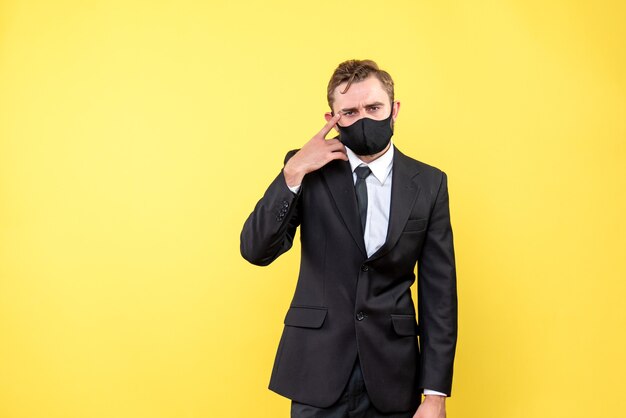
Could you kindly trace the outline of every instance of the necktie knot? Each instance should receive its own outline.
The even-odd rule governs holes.
[[[371,173],[371,169],[367,166],[360,166],[356,168],[355,167],[355,171],[358,179],[366,179]]]

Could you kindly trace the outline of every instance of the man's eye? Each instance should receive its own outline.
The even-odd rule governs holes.
[[[351,111],[346,111],[342,113],[344,114],[342,115],[349,116],[350,116],[354,113]]]
[[[373,106],[368,109],[371,111],[376,111],[380,109],[380,107],[378,106]]]

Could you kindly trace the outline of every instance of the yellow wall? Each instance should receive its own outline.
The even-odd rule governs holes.
[[[403,152],[448,172],[458,267],[460,326],[453,394],[447,401],[449,417],[496,418],[620,416],[625,409],[626,229],[626,7],[622,1],[363,1],[359,2],[231,1],[5,1],[0,2],[0,418],[78,418],[287,417],[290,402],[267,389],[272,362],[297,275],[299,245],[265,269],[249,265],[239,256],[239,234],[243,222],[281,166],[285,151],[300,146],[323,126],[326,82],[335,66],[346,58],[372,58],[393,74],[402,106],[394,141]]]

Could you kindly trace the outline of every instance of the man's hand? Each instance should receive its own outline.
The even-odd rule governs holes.
[[[414,418],[446,418],[445,403],[445,397],[438,395],[426,395],[424,401],[421,403],[413,417]]]
[[[338,139],[330,139],[326,140],[325,137],[341,118],[341,114],[338,113],[326,123],[326,125],[295,154],[289,159],[283,170],[287,186],[292,187],[301,184],[303,177],[308,173],[317,170],[332,160],[339,159],[348,160],[345,147]]]

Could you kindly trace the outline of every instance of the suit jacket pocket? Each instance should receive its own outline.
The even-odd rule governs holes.
[[[407,314],[391,314],[392,324],[393,322],[393,327],[396,333],[401,336],[414,336],[419,334],[419,328],[417,324],[415,315]]]
[[[310,328],[320,328],[324,322],[327,312],[327,307],[291,306],[288,311],[285,317],[284,322],[285,325]]]
[[[409,219],[406,224],[403,232],[418,232],[426,229],[427,221],[428,220],[424,218],[422,219]]]

